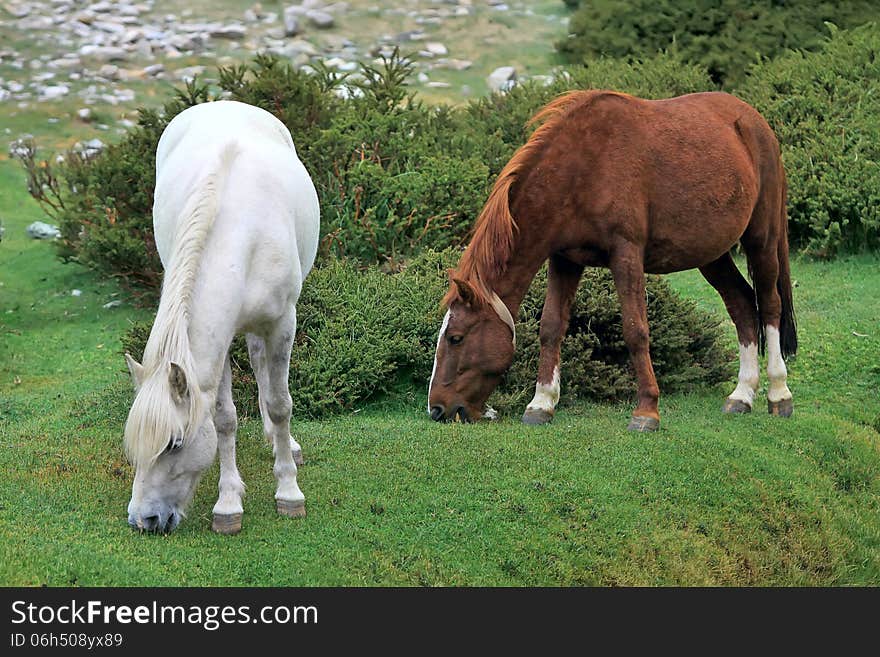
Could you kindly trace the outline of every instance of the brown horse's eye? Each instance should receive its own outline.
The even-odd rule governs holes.
[[[451,345],[460,345],[463,340],[463,336],[459,335],[454,335],[456,336],[450,336],[448,339]]]

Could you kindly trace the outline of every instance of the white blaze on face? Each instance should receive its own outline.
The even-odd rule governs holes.
[[[734,391],[729,395],[729,399],[742,401],[752,408],[754,399],[759,383],[758,347],[754,342],[748,345],[739,344],[740,366],[738,377],[738,384]]]
[[[792,395],[786,383],[787,375],[787,369],[781,353],[780,338],[778,329],[768,324],[765,328],[767,350],[767,371],[769,380],[768,397],[769,402],[777,402],[784,400],[791,399]]]
[[[551,382],[547,384],[539,382],[536,385],[536,390],[534,398],[527,407],[527,410],[542,410],[553,414],[560,397],[560,374],[558,366],[554,368]]]
[[[439,334],[437,343],[437,347],[435,350],[435,355],[431,377],[429,381],[428,398],[428,414],[431,410],[430,405],[430,394],[437,367],[437,352],[438,354],[440,344],[445,334],[451,316],[450,311],[447,311],[444,317]]]

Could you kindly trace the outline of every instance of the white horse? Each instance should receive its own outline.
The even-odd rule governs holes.
[[[231,394],[230,345],[235,333],[246,332],[251,363],[257,380],[264,433],[274,445],[277,511],[288,516],[305,516],[304,496],[297,483],[297,460],[301,461],[301,450],[290,434],[291,400],[288,387],[289,360],[296,327],[296,303],[316,255],[319,232],[319,205],[314,185],[297,155],[290,133],[282,123],[266,111],[240,102],[218,101],[190,107],[171,121],[158,142],[153,216],[156,245],[165,271],[160,303],[141,364],[125,354],[136,392],[125,428],[124,449],[136,469],[128,511],[129,524],[141,530],[170,532],[177,526],[203,472],[212,464],[219,446],[220,462],[219,498],[214,507],[213,530],[223,533],[237,533],[241,528],[243,484],[235,460],[236,411]]]

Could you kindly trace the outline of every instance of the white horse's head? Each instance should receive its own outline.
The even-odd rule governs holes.
[[[128,511],[128,522],[132,527],[145,531],[171,532],[178,525],[203,473],[213,462],[217,448],[217,436],[208,411],[201,402],[201,393],[193,377],[186,374],[184,367],[174,362],[165,363],[149,371],[126,353],[126,358],[135,388],[135,398],[126,423],[124,443],[127,456],[136,469]]]

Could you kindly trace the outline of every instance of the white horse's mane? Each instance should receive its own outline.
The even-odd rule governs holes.
[[[204,247],[218,211],[218,191],[228,164],[237,150],[235,142],[230,142],[220,152],[217,162],[197,184],[179,219],[169,262],[165,270],[159,306],[145,349],[142,362],[145,375],[138,389],[125,426],[124,447],[129,460],[137,466],[150,464],[163,452],[172,436],[185,443],[199,427],[202,410],[200,390],[188,335],[192,295]],[[184,371],[188,388],[186,420],[182,422],[174,405],[169,377],[172,362]]]

